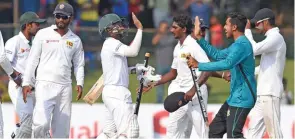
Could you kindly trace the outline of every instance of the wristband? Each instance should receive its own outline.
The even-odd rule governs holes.
[[[222,80],[224,76],[224,71],[222,74]]]

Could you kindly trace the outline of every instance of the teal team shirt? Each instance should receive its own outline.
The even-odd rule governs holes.
[[[230,88],[230,94],[227,100],[228,105],[230,106],[246,108],[253,108],[254,104],[253,97],[247,84],[238,66],[240,63],[249,81],[256,99],[256,82],[254,73],[255,69],[255,62],[253,54],[252,46],[249,40],[243,35],[236,39],[234,43],[227,48],[222,50],[219,50],[212,46],[206,41],[203,38],[197,41],[202,48],[212,60],[216,62],[203,63],[199,63],[199,71],[217,71],[230,70],[231,75]]]

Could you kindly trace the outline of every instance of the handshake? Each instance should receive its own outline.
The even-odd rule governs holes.
[[[146,67],[142,64],[136,64],[135,69],[136,67],[137,80],[139,80],[139,81],[143,79],[143,84],[145,87],[152,86],[156,85],[161,79],[161,75],[156,74],[155,76],[154,74],[155,68],[154,68],[151,66]],[[145,72],[143,75],[142,72]]]

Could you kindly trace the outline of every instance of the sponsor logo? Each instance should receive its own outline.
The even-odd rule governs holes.
[[[178,102],[178,106],[181,106],[182,104],[182,100],[179,100]]]
[[[59,42],[59,40],[46,40],[46,44],[47,43]]]
[[[11,54],[12,54],[12,51],[6,50],[6,53]]]

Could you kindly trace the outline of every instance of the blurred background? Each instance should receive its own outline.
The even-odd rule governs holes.
[[[272,9],[276,15],[276,23],[284,37],[287,45],[287,57],[284,75],[285,93],[283,98],[289,101],[282,101],[286,104],[294,104],[294,0],[0,0],[0,29],[3,35],[5,43],[10,38],[19,32],[19,27],[18,23],[20,15],[25,12],[30,11],[36,12],[42,18],[47,18],[47,23],[44,27],[54,24],[53,11],[57,3],[64,1],[68,2],[74,7],[75,15],[71,28],[82,40],[85,52],[86,65],[85,70],[86,75],[85,80],[84,94],[86,94],[102,73],[101,70],[100,53],[103,41],[98,32],[98,25],[97,21],[104,15],[108,13],[115,13],[122,17],[127,18],[130,22],[130,27],[128,37],[123,41],[129,45],[135,35],[135,31],[130,14],[134,12],[142,23],[144,27],[143,41],[139,56],[135,58],[128,58],[130,66],[134,65],[139,62],[143,62],[145,52],[151,52],[151,60],[150,65],[156,68],[157,72],[162,74],[170,70],[170,66],[172,61],[172,54],[174,47],[177,43],[169,32],[169,27],[174,16],[181,14],[186,14],[191,15],[192,19],[196,16],[200,16],[210,28],[207,32],[207,39],[211,44],[220,49],[227,47],[233,41],[224,38],[223,27],[225,22],[226,14],[233,11],[237,11],[245,14],[248,18],[252,18],[257,10],[267,7]],[[216,104],[223,103],[229,94],[229,83],[223,80],[211,77],[207,83],[209,90],[209,103],[214,103]],[[149,93],[144,95],[142,99],[142,103],[162,103],[167,93],[167,85],[155,88]],[[10,102],[7,89],[8,78],[1,68],[0,75],[0,93],[4,94],[3,101]],[[130,89],[133,94],[133,100],[136,100],[135,91],[139,84],[135,76],[130,75]],[[263,39],[265,35],[257,34],[253,29],[255,41],[259,41]],[[158,40],[153,38],[159,33],[165,34]],[[256,59],[256,65],[259,65],[259,56]],[[74,91],[73,101],[77,98]],[[102,103],[100,99],[98,103]]]

